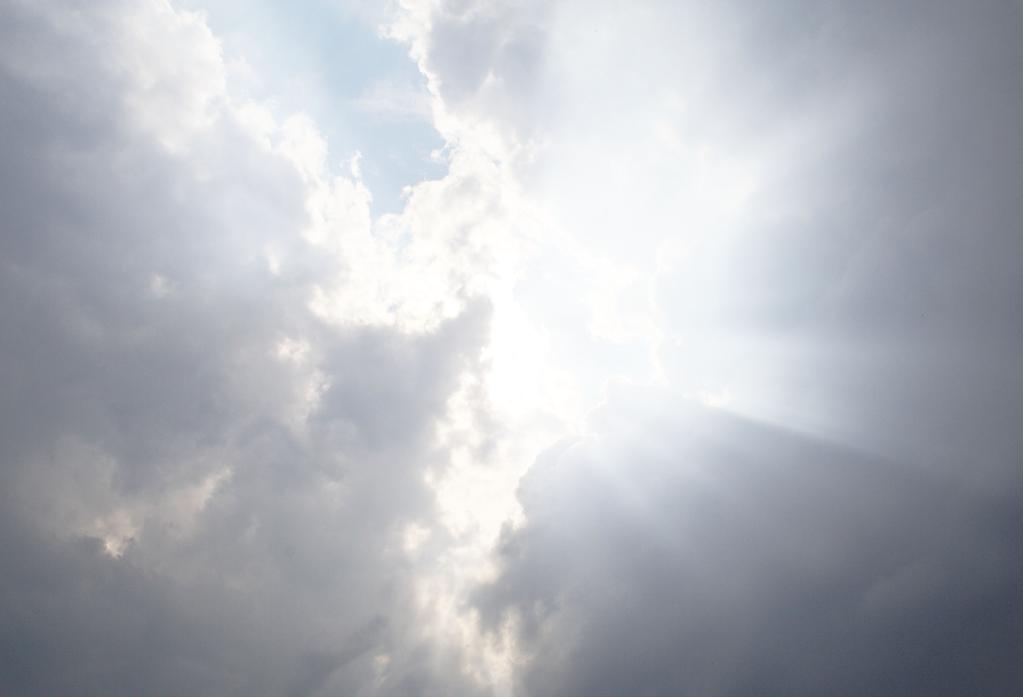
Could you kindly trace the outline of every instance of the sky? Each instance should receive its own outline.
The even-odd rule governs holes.
[[[1023,684],[1023,5],[1017,0],[880,2],[597,0],[0,0],[0,695],[447,695],[491,697],[638,695],[1018,695]]]

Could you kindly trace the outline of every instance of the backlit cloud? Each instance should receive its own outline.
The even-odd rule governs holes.
[[[16,694],[1013,694],[1023,683],[1018,595],[1023,389],[1021,221],[1023,16],[1017,3],[666,3],[402,0],[393,4],[313,0],[290,7],[221,0],[0,1],[0,402],[0,692]]]

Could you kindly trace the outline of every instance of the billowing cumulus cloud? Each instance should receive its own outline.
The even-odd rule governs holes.
[[[444,469],[449,458],[434,436],[461,375],[477,366],[490,312],[486,303],[469,299],[420,329],[342,321],[315,303],[318,290],[343,285],[370,312],[374,289],[361,286],[365,263],[387,272],[369,229],[368,197],[357,178],[328,175],[319,136],[301,116],[280,121],[266,107],[228,97],[226,62],[202,18],[159,2],[110,2],[81,5],[59,2],[5,4],[2,66],[3,172],[2,321],[2,540],[3,692],[14,694],[270,694],[426,692],[442,677],[446,693],[462,680],[457,656],[432,644],[413,585],[414,565],[404,552],[407,527],[432,521],[436,508],[424,472]]]
[[[16,694],[1014,694],[1022,684],[1023,619],[1019,607],[1023,385],[1021,221],[1023,17],[1018,3],[645,3],[404,0],[394,4],[312,1],[290,15],[264,7],[245,22],[232,1],[0,1],[0,478],[0,691]],[[408,182],[397,204],[375,202],[370,180],[391,185],[420,166],[383,158],[385,138],[419,158],[427,119],[435,131],[434,178]],[[391,56],[372,42],[406,52],[422,80],[372,62]],[[345,20],[336,42],[323,23]]]

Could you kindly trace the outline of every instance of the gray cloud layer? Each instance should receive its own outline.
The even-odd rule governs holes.
[[[1023,566],[1018,537],[1023,511],[1015,492],[990,497],[905,466],[649,392],[626,389],[595,414],[592,436],[554,448],[538,461],[520,489],[528,524],[506,535],[501,548],[504,575],[478,592],[477,605],[491,624],[514,609],[520,637],[532,659],[520,677],[523,694],[612,695],[1012,694],[1023,679],[1018,657],[1023,645],[1017,582]]]

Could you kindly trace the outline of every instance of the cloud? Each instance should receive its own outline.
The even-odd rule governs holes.
[[[312,117],[260,101],[202,15],[162,1],[8,2],[0,32],[0,490],[0,632],[6,688],[19,693],[529,694],[968,693],[1009,693],[1023,681],[1015,662],[1023,621],[1011,604],[1021,562],[1018,541],[1020,369],[1018,187],[1021,172],[1018,7],[921,3],[875,8],[802,3],[403,2],[382,12],[343,4],[406,46],[427,81],[429,112],[386,90],[365,93],[364,106],[428,113],[443,140],[444,175],[406,188],[400,211],[374,217],[358,151],[332,152]]]
[[[414,3],[403,30],[434,90],[444,132],[505,162],[544,224],[539,250],[516,279],[515,300],[548,342],[547,360],[573,374],[576,392],[593,395],[612,374],[663,387],[624,405],[612,399],[593,438],[541,456],[522,485],[522,527],[511,524],[503,548],[504,572],[480,590],[479,610],[497,628],[505,611],[519,623],[512,646],[524,663],[520,689],[527,694],[898,692],[1012,692],[1021,680],[1003,648],[1019,644],[1020,618],[1007,609],[1020,554],[1011,532],[1018,515],[1020,433],[1012,419],[1021,410],[1020,256],[1018,187],[1023,161],[1016,132],[1023,105],[1012,78],[1023,63],[1018,41],[1019,7],[1008,3],[969,9],[946,2],[871,8],[842,4],[563,3]],[[699,414],[701,398],[733,413]]]
[[[342,287],[374,306],[373,289],[359,289],[354,269],[386,259],[385,249],[374,247],[366,190],[354,175],[329,173],[323,142],[307,118],[278,119],[265,105],[228,96],[221,48],[200,17],[159,2],[106,1],[83,8],[59,0],[5,5],[0,72],[3,165],[0,368],[0,512],[5,573],[0,581],[4,690],[24,694],[255,694],[476,692],[478,686],[461,671],[460,646],[443,644],[427,629],[430,607],[416,595],[417,565],[402,548],[408,525],[433,526],[438,508],[424,472],[444,472],[450,457],[434,436],[463,374],[476,370],[489,323],[488,304],[467,295],[458,306],[418,327],[356,322],[313,307],[318,287]]]
[[[513,617],[528,666],[521,675],[521,694],[971,694],[1010,694],[1022,677],[1012,655],[1019,648],[1021,619],[1011,600],[1021,561],[1015,531],[1021,511],[1011,494],[988,496],[914,469],[652,391],[622,385],[593,416],[589,435],[563,443],[541,455],[520,488],[527,523],[506,533],[499,550],[505,566],[498,580],[480,588],[476,602],[492,626]]]

